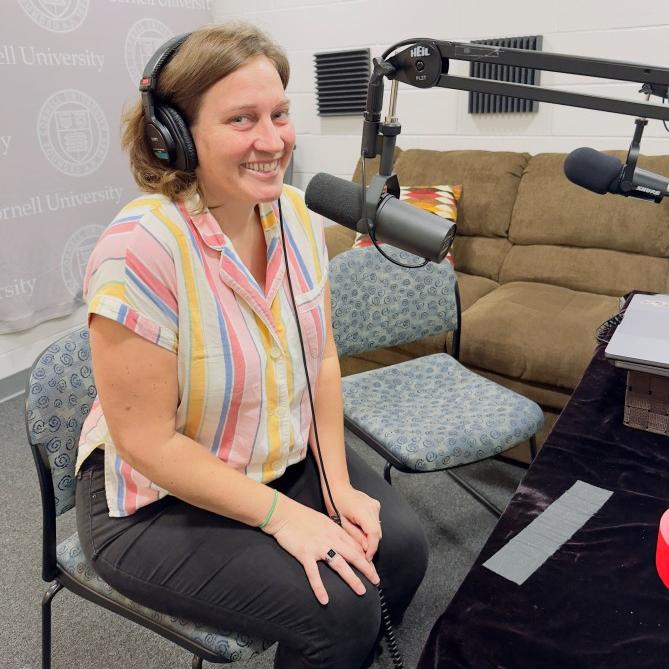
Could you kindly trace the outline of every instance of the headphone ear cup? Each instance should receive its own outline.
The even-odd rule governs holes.
[[[171,165],[176,154],[173,138],[165,126],[154,117],[151,122],[145,122],[144,128],[144,132],[147,143],[153,154],[158,161],[167,166]]]
[[[174,108],[167,105],[157,105],[155,109],[155,116],[165,127],[169,132],[173,140],[175,148],[175,158],[171,165],[179,170],[186,171],[192,171],[198,166],[197,153],[193,139],[187,124],[179,112]]]

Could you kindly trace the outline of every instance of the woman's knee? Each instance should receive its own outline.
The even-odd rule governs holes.
[[[422,580],[427,568],[429,553],[429,546],[427,537],[418,519],[411,510],[407,509],[405,513],[391,514],[383,519],[383,534],[376,562],[383,583],[383,577],[395,574],[404,574],[406,579],[417,588]]]
[[[376,643],[381,626],[381,607],[377,589],[363,578],[367,591],[363,596],[356,595],[346,584],[342,583],[344,589],[338,588],[338,592],[331,592],[329,604],[322,609],[323,614],[320,618],[320,629],[313,642],[309,660],[320,667],[336,667],[347,668],[360,667]]]

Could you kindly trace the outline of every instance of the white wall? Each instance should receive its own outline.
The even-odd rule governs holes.
[[[68,316],[47,321],[25,331],[0,335],[0,402],[13,396],[25,389],[25,382],[24,375],[19,373],[31,367],[36,357],[60,335],[77,326],[85,324],[86,320],[86,306],[81,306],[73,313]]]
[[[419,36],[456,41],[541,33],[544,51],[669,66],[669,7],[664,0],[647,0],[637,8],[622,0],[562,0],[558,3],[527,0],[447,2],[443,0],[396,1],[387,0],[212,0],[212,17],[216,22],[238,17],[253,22],[269,32],[287,50],[293,70],[289,89],[298,136],[294,182],[304,188],[313,174],[323,170],[349,179],[359,153],[361,117],[322,118],[316,115],[314,52],[370,46],[374,57],[396,41]],[[529,152],[568,151],[584,144],[598,148],[627,148],[633,128],[633,118],[541,103],[538,114],[474,117],[467,115],[467,93],[442,89],[420,90],[402,86],[397,110],[404,129],[397,144],[404,148],[520,150]],[[85,319],[82,308],[68,318],[50,321],[25,333],[0,336],[0,380],[28,367],[38,352],[59,333]],[[642,100],[635,85],[542,72],[541,86]],[[650,154],[669,153],[669,135],[658,121],[651,121],[644,135],[643,152]],[[452,61],[451,73],[467,74],[468,63]]]
[[[211,0],[214,20],[241,19],[253,22],[271,34],[287,50],[293,71],[289,89],[298,136],[294,182],[304,188],[313,174],[323,170],[350,179],[360,148],[361,117],[320,118],[316,112],[314,54],[321,51],[370,47],[373,56],[379,56],[390,44],[408,38],[421,37],[457,41],[536,34],[543,35],[543,51],[642,63],[669,67],[669,5],[664,0],[648,0],[637,8],[622,0],[561,0],[557,3],[532,0],[470,0],[466,2],[369,0]],[[531,152],[566,151],[585,145],[600,149],[628,147],[634,127],[633,117],[545,104],[534,114],[475,116],[467,114],[467,93],[443,89],[418,90],[401,84],[398,102],[398,115],[403,129],[397,144],[403,148],[514,150]],[[541,86],[643,101],[638,85],[541,72]],[[669,134],[658,120],[648,122],[641,151],[648,154],[669,153]],[[469,63],[451,60],[451,74],[467,75]]]

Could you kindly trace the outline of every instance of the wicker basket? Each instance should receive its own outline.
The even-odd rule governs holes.
[[[669,377],[628,370],[624,412],[624,424],[631,427],[669,436]]]

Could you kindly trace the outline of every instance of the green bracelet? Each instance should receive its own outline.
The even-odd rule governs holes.
[[[275,510],[277,503],[279,494],[277,490],[274,490],[274,494],[272,503],[270,508],[266,516],[259,526],[258,525],[259,529],[263,529],[269,522]]]

